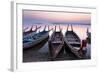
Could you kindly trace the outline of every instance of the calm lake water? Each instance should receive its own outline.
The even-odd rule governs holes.
[[[91,31],[91,25],[84,25],[75,24],[71,25],[73,26],[73,31],[75,31],[80,38],[82,41],[82,39],[86,39],[87,35],[86,31],[87,33],[87,29],[88,27],[90,33]],[[48,30],[48,25],[45,24],[37,24],[39,25],[35,24],[34,23],[33,29],[34,31],[37,25],[37,27],[41,26],[41,28],[37,30],[37,34],[38,32],[43,30],[45,26],[46,25],[46,30]],[[64,35],[67,29],[68,25],[66,24],[60,24],[60,28],[62,29],[63,36]],[[51,24],[50,26],[49,24],[49,29],[53,29],[51,28],[55,29],[55,25],[56,25],[56,31],[59,31],[59,25],[53,24]],[[28,31],[31,27],[33,25],[26,25],[22,28],[24,29],[28,27],[29,28],[24,31]],[[51,35],[53,31],[50,31],[49,35],[51,36]],[[69,24],[69,30],[71,30],[71,26]]]
[[[50,61],[49,49],[48,44],[48,40],[44,41],[43,40],[42,44],[38,44],[41,46],[38,46],[28,49],[24,51],[23,52],[23,62],[35,62],[46,61]],[[73,27],[73,31],[77,33],[76,34],[80,37],[81,40],[86,39],[87,35],[86,31],[87,33],[87,29],[88,27],[90,33],[91,31],[91,26],[89,25],[72,25]],[[63,57],[57,58],[57,60],[75,60],[78,59],[69,53],[68,54],[64,54]],[[60,24],[60,28],[62,29],[63,36],[64,35],[67,29],[67,26],[69,25],[66,25],[62,24],[61,26]],[[45,25],[41,25],[43,26],[39,29],[38,28],[37,34],[40,30],[41,31],[44,29]],[[49,25],[49,29],[53,29],[51,28],[55,29],[55,24],[53,25]],[[27,30],[24,31],[28,31],[31,27],[32,26],[24,26],[23,29],[26,29],[24,28],[29,27]],[[59,31],[59,25],[56,25],[56,31]],[[50,31],[49,36],[52,36],[50,35],[54,32],[52,31]],[[35,30],[35,28],[37,27],[33,26],[33,30]],[[69,30],[71,30],[71,27],[69,26]],[[46,30],[48,30],[48,27],[46,27]],[[38,24],[37,26],[40,27],[38,26],[42,26]],[[90,48],[91,44],[90,46],[89,44],[89,50]],[[38,47],[38,50],[33,50],[36,49],[37,49]]]

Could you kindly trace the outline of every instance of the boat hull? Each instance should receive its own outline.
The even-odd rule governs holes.
[[[31,36],[33,36],[37,33],[33,31],[34,32],[26,33],[28,34],[23,34],[23,39],[27,38]]]
[[[81,42],[78,36],[75,32],[71,31],[67,31],[65,35],[65,39],[64,37],[65,43],[65,51],[69,51],[70,52],[75,56],[78,58],[82,58],[82,55],[79,51],[79,50],[81,46]],[[69,36],[70,35],[72,36]]]
[[[49,48],[51,59],[51,60],[55,60],[57,56],[58,57],[60,55],[62,55],[64,51],[64,42],[62,33],[60,32],[54,32],[51,37],[49,41]],[[59,33],[57,34],[61,36],[58,36],[57,37],[56,33]],[[57,40],[58,38],[59,42]]]
[[[23,43],[23,48],[24,50],[27,49],[31,48],[38,44],[39,46],[39,42],[40,43],[45,40],[48,39],[49,35],[47,32],[46,34],[45,34],[37,39],[38,40],[33,40],[35,41],[31,40],[33,41],[28,43]]]

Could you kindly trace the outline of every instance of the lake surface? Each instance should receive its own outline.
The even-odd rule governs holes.
[[[35,62],[46,61],[50,61],[50,57],[48,43],[48,39],[44,41],[43,40],[42,44],[39,44],[39,46],[34,47],[23,51],[23,62],[26,62],[24,63],[29,62]],[[79,36],[81,40],[86,39],[87,35],[87,29],[88,27],[90,33],[91,31],[91,26],[89,25],[72,25],[73,27],[73,31]],[[77,58],[68,52],[67,54],[64,53],[62,57],[58,57],[56,60],[60,61],[61,60],[77,60]],[[62,24],[61,26],[60,24],[60,27],[62,30],[63,35],[65,35],[65,33],[67,29],[68,25],[66,25]],[[38,29],[37,33],[41,31],[43,31],[43,30],[45,26],[46,25],[41,25],[43,26],[39,29]],[[51,28],[55,29],[55,24],[53,25],[49,25],[49,29],[53,29]],[[24,28],[29,27],[27,30],[24,31],[28,31],[29,30],[31,26],[24,26],[23,29],[26,29]],[[59,31],[59,25],[56,25],[56,31]],[[53,32],[54,31],[50,31],[49,36],[51,36]],[[34,25],[33,29],[34,31],[36,27]],[[69,30],[71,30],[71,28],[69,25]],[[46,27],[46,30],[48,30],[48,27]],[[42,26],[38,24],[37,26],[40,27],[38,26]],[[91,46],[90,44],[89,49],[91,49],[90,46]],[[34,50],[37,49],[39,50]]]
[[[91,31],[91,25],[84,25],[80,24],[82,25],[77,24],[73,24],[72,26],[73,28],[73,32],[74,30],[76,34],[77,32],[77,34],[80,38],[82,41],[82,39],[86,39],[87,35],[87,27],[90,33]],[[59,25],[60,27],[62,30],[63,35],[64,35],[67,29],[68,25],[68,24],[59,24],[61,25],[51,24],[50,26],[48,23],[48,25],[45,24],[34,24],[33,29],[34,31],[37,25],[37,27],[41,26],[41,28],[37,30],[37,33],[44,30],[45,25],[46,25],[46,31],[47,29],[48,31],[48,26],[49,25],[49,28],[50,29],[52,29],[52,27],[55,31],[55,25],[56,27],[56,31],[59,31]],[[24,31],[28,31],[31,27],[33,25],[24,25],[23,28],[24,29],[28,27],[28,29]],[[52,36],[50,35],[54,32],[52,31],[50,31],[49,35]],[[70,29],[71,31],[71,27],[69,23],[69,31]]]

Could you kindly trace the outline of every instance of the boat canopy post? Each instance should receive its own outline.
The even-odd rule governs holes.
[[[56,30],[56,24],[55,26],[55,32]]]
[[[67,30],[68,32],[69,25],[68,23]]]
[[[89,29],[87,27],[87,35],[89,33]]]
[[[59,31],[60,29],[60,24],[59,26]]]
[[[41,28],[41,27],[40,25],[37,29]]]
[[[71,24],[71,29],[73,32],[73,28]]]
[[[71,31],[73,31],[73,28],[71,24]],[[69,25],[68,23],[67,30],[68,32],[69,26]]]
[[[45,24],[44,31],[46,30],[46,26]]]
[[[37,31],[38,27],[37,29],[37,24],[36,27],[34,31]]]
[[[33,26],[34,25],[32,25],[29,31],[32,32]]]

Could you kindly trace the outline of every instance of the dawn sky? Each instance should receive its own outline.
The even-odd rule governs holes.
[[[91,22],[91,14],[87,13],[77,13],[63,12],[57,12],[43,11],[38,11],[24,10],[23,13],[23,24],[26,25],[34,24],[39,23],[45,24],[50,23],[50,24],[55,23],[77,23],[86,24],[90,24]]]

